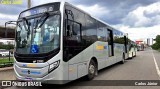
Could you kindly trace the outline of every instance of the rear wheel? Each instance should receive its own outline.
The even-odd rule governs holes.
[[[95,62],[92,60],[91,60],[89,64],[88,71],[88,75],[86,76],[87,80],[92,80],[95,76],[98,70],[97,71],[97,66]]]

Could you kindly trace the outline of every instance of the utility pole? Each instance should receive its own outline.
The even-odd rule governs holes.
[[[31,0],[28,0],[28,9],[31,8]]]

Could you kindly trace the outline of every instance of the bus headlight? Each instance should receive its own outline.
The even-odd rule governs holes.
[[[60,62],[60,60],[59,60],[55,62],[53,62],[53,63],[49,65],[49,72],[53,71],[55,69],[59,66]]]

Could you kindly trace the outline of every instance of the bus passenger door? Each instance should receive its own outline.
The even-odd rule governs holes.
[[[110,57],[114,56],[114,49],[113,38],[113,34],[112,30],[109,30],[108,28],[108,56]]]
[[[84,63],[80,64],[79,64],[81,61],[82,57],[82,53],[80,54],[78,54],[82,51],[81,40],[81,24],[73,20],[67,19],[66,20],[66,26],[64,40],[64,49],[63,49],[64,51],[63,58],[65,58],[65,61],[69,63],[69,71],[68,75],[69,73],[68,79],[70,80],[74,80],[78,78],[79,76],[84,74],[85,73],[86,73],[84,68],[87,68],[84,66],[87,66],[82,64]],[[77,73],[80,71],[81,71],[81,73]],[[75,71],[72,71],[73,70]]]

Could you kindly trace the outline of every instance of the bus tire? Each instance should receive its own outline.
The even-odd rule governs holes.
[[[88,71],[88,75],[86,77],[87,80],[91,80],[95,78],[93,77],[95,77],[98,70],[97,71],[97,66],[94,60],[91,60],[89,64]]]
[[[119,62],[122,64],[124,64],[125,60],[125,56],[123,52],[122,61]]]

